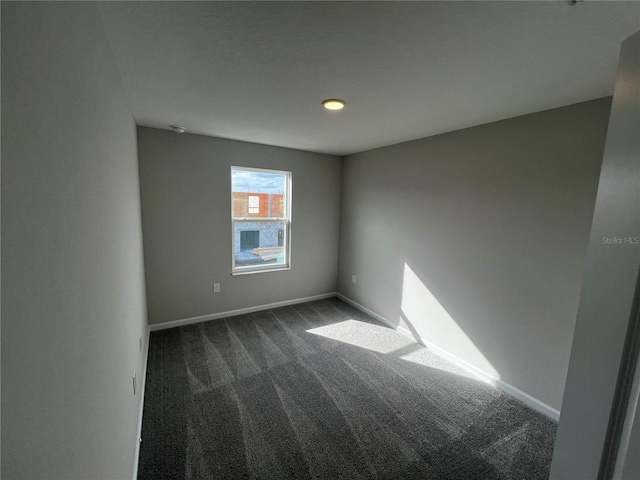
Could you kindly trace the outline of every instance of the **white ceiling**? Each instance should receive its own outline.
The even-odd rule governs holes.
[[[187,132],[341,155],[352,153],[610,95],[621,42],[640,28],[640,2],[584,2],[570,7],[567,2],[107,2],[99,4],[106,32],[137,124],[165,129],[172,124],[185,125]],[[343,98],[347,105],[341,113],[324,112],[320,101],[332,97]]]

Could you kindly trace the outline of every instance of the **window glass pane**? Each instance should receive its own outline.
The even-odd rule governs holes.
[[[284,238],[285,222],[234,222],[234,237],[236,242],[235,249],[235,268],[264,265],[286,265]]]
[[[233,218],[281,218],[285,217],[287,175],[283,173],[274,173],[259,171],[232,169],[232,190]]]

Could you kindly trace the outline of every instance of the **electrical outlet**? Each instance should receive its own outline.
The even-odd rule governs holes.
[[[354,283],[355,285],[357,278],[356,280],[356,276],[354,273],[351,278],[352,279],[352,283]]]
[[[137,388],[136,381],[136,371],[134,371],[133,374],[132,379],[133,389],[133,393],[135,396],[136,392],[136,386]]]
[[[220,291],[220,283],[214,283],[213,288],[213,292],[215,293],[219,293]]]

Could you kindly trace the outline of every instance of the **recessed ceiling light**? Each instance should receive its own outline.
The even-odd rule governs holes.
[[[184,133],[186,129],[184,126],[178,125],[171,125],[170,127],[174,132],[179,133]]]
[[[345,105],[345,101],[338,99],[327,99],[322,102],[322,104],[325,108],[325,109],[333,111],[338,111],[343,109]]]

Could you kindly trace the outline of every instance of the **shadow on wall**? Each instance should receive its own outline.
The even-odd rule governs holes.
[[[407,329],[417,341],[422,343],[426,341],[470,364],[495,378],[500,379],[499,373],[488,360],[416,274],[407,263],[404,262],[399,327]]]

